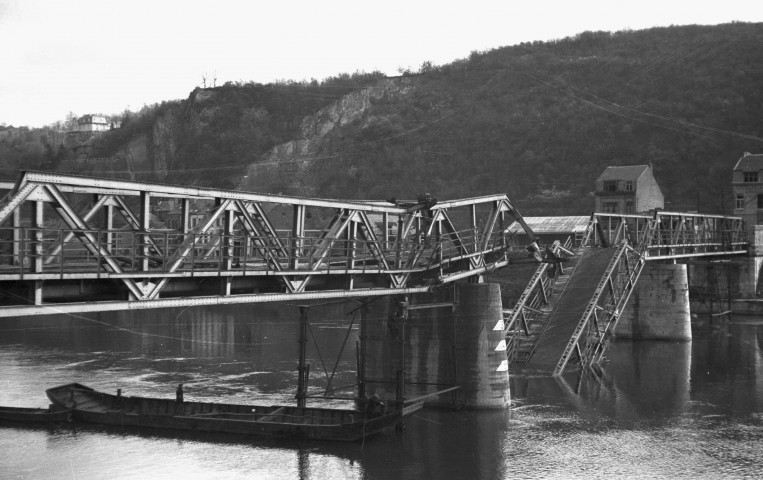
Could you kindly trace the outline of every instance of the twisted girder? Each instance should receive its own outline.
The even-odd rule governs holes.
[[[586,307],[554,370],[554,376],[562,375],[570,360],[576,357],[582,367],[594,365],[599,362],[606,348],[608,340],[634,288],[646,261],[745,254],[748,248],[745,225],[741,218],[728,216],[656,211],[648,215],[628,215],[609,213],[593,213],[580,247],[611,247],[617,249]]]
[[[746,253],[748,247],[744,222],[738,217],[657,211],[651,215],[624,215],[600,213],[593,214],[581,246],[618,247],[616,252],[587,306],[554,371],[555,376],[561,375],[575,353],[582,367],[596,364],[603,356],[608,340],[634,288],[646,261],[708,256],[737,255]]]

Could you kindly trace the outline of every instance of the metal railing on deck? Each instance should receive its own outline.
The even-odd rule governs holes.
[[[660,211],[647,215],[631,215],[611,213],[593,213],[580,245],[606,247],[617,246],[625,239],[633,248],[640,248],[642,239],[649,240],[646,256],[658,258],[722,254],[740,254],[745,252],[747,247],[747,234],[744,222],[740,217]],[[650,238],[645,239],[644,234],[648,230],[651,234]],[[650,224],[655,228],[649,229]]]
[[[550,304],[551,291],[557,279],[556,275],[548,276],[549,268],[556,268],[554,264],[540,263],[511,312],[504,322],[507,350],[507,355],[509,362],[519,362],[527,360],[531,357],[538,338],[542,335],[545,325],[535,336],[535,342],[532,349],[526,352],[523,358],[519,359],[519,343],[523,337],[528,338],[532,336],[530,325],[549,312],[544,312],[543,308]],[[572,247],[572,238],[568,237],[563,246],[557,241],[549,248],[554,255],[561,256]]]
[[[486,241],[480,232],[471,229],[459,232],[460,247],[445,239],[425,238],[415,236],[411,239],[382,241],[377,243],[358,239],[331,239],[324,255],[317,259],[315,253],[322,240],[316,236],[293,237],[288,235],[278,238],[285,254],[277,255],[277,250],[266,247],[273,237],[216,233],[194,234],[167,230],[163,231],[85,230],[11,227],[0,229],[0,273],[11,274],[51,273],[58,274],[114,273],[104,268],[106,257],[113,259],[119,267],[121,273],[148,273],[155,275],[170,273],[172,264],[180,260],[182,265],[173,272],[220,272],[227,271],[260,274],[286,270],[309,273],[322,272],[326,273],[412,271],[442,267],[480,253],[479,246]],[[500,249],[502,238],[500,232],[494,232],[489,242]],[[191,246],[185,254],[179,248],[185,244]]]
[[[599,362],[603,354],[610,336],[634,288],[646,261],[646,252],[654,240],[658,224],[658,220],[651,220],[634,239],[638,247],[633,249],[626,238],[621,238],[615,252],[599,282],[555,368],[553,375],[558,376],[563,373],[573,354],[576,353],[582,368],[593,365]]]

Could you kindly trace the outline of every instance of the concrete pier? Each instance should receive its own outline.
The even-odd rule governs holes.
[[[763,286],[761,282],[760,275],[763,268],[763,225],[750,225],[747,230],[747,238],[749,242],[747,255],[728,258],[713,258],[694,261],[689,267],[689,275],[692,288],[697,291],[697,298],[693,298],[692,310],[697,313],[717,313],[731,309],[732,313],[750,315],[758,315],[763,314]]]
[[[425,399],[428,405],[448,407],[483,408],[506,408],[510,401],[509,381],[503,330],[495,328],[502,320],[502,306],[499,285],[488,283],[476,284],[461,284],[445,287],[432,294],[415,295],[408,298],[407,309],[400,306],[401,296],[374,302],[371,306],[365,332],[367,349],[366,359],[367,397],[376,393],[387,402],[396,400],[399,372],[404,371],[406,383],[405,398],[411,399],[458,385],[461,389]],[[407,310],[407,318],[402,315]]]
[[[686,265],[680,264],[669,264],[647,263],[614,331],[615,337],[637,340],[673,340],[686,341],[691,340],[691,324],[687,270]]]

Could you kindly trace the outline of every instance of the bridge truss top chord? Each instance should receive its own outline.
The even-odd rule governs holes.
[[[131,309],[402,294],[428,291],[435,285],[475,276],[507,264],[510,247],[504,239],[504,229],[518,214],[506,195],[494,195],[436,203],[430,200],[406,203],[320,199],[82,177],[40,172],[23,172],[0,204],[0,316]]]

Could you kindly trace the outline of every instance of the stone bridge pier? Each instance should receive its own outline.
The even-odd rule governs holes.
[[[691,319],[687,265],[683,264],[671,264],[647,263],[644,268],[625,308],[622,313],[614,331],[616,337],[637,340],[671,340],[684,341],[691,340]]]
[[[761,270],[763,266],[763,225],[748,226],[747,237],[750,242],[747,255],[722,256],[696,259],[690,259],[684,263],[647,263],[615,330],[615,335],[620,338],[652,340],[691,340],[691,315],[706,313],[713,314],[728,313],[757,315],[763,313],[763,286],[761,282]]]
[[[483,409],[492,408],[506,408],[510,401],[509,379],[502,322],[502,309],[500,285],[492,283],[469,283],[445,286],[432,293],[380,298],[369,305],[368,320],[361,323],[366,342],[366,396],[377,394],[388,403],[400,398],[401,376],[405,379],[405,400],[428,396],[424,400],[431,406]],[[454,386],[461,387],[439,395],[431,395],[436,392],[446,390]]]

